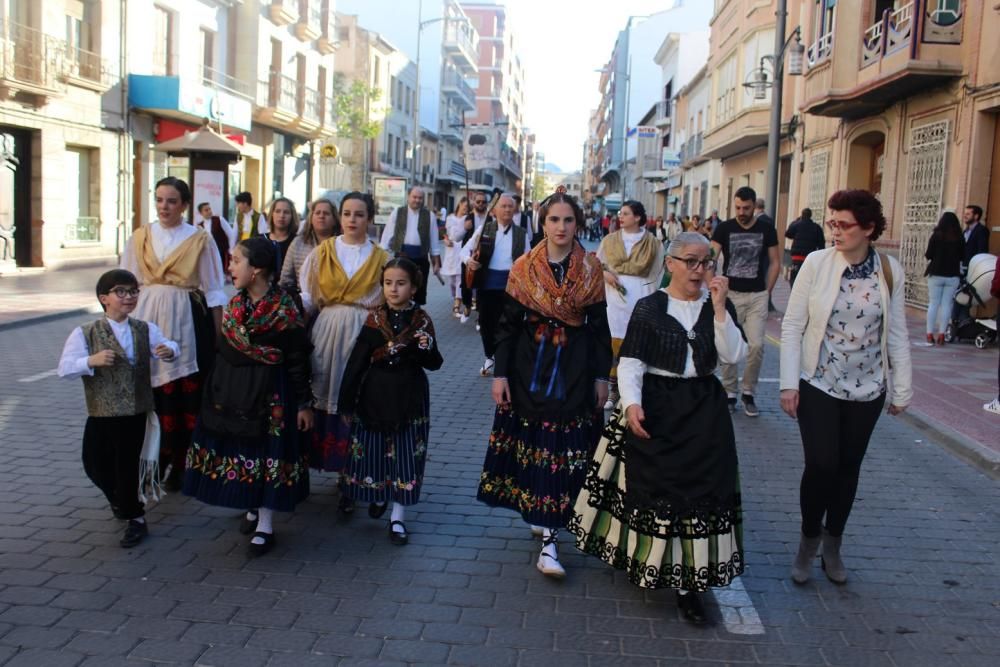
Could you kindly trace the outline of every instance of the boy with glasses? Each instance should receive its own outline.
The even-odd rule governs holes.
[[[171,362],[179,353],[179,344],[167,339],[155,324],[128,317],[137,305],[139,290],[137,278],[130,271],[115,269],[101,275],[96,288],[97,297],[105,312],[105,317],[74,329],[65,343],[58,369],[61,378],[83,378],[88,415],[83,438],[82,459],[85,473],[109,501],[114,517],[128,522],[119,543],[124,549],[136,546],[148,533],[140,500],[140,462],[148,415],[154,409],[150,370],[151,357]]]

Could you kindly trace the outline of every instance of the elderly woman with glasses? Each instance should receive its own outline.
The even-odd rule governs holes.
[[[604,432],[575,505],[569,530],[577,536],[577,547],[626,572],[630,581],[643,588],[678,588],[678,605],[687,621],[700,625],[706,619],[699,592],[727,585],[743,572],[742,517],[735,437],[725,391],[714,373],[719,362],[737,363],[748,351],[732,303],[727,300],[728,279],[714,274],[716,266],[708,240],[698,232],[682,232],[668,246],[666,264],[673,277],[668,287],[641,299],[632,314],[621,349],[618,373],[621,401]]]
[[[912,398],[910,356],[904,306],[904,270],[895,259],[875,251],[873,244],[886,227],[880,201],[865,190],[847,190],[835,192],[828,201],[831,216],[827,221],[834,247],[810,253],[800,268],[783,318],[780,363],[781,409],[798,422],[806,462],[800,485],[801,540],[790,574],[796,584],[807,582],[817,550],[822,542],[822,566],[828,579],[837,584],[845,583],[848,575],[840,554],[843,532],[855,498],[862,461],[876,423],[888,396],[890,415],[901,414]]]

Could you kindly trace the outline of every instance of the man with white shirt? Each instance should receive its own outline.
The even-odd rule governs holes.
[[[264,235],[270,232],[266,217],[253,209],[251,192],[241,192],[235,197],[236,207],[238,212],[236,222],[237,242],[259,235]]]
[[[427,284],[430,276],[431,264],[436,275],[440,270],[440,241],[435,214],[424,206],[424,193],[420,187],[412,187],[408,194],[407,207],[398,207],[383,230],[380,245],[395,257],[407,257],[416,263],[423,275],[423,281],[415,296],[416,303],[423,306],[426,302]]]
[[[229,256],[236,243],[236,232],[232,225],[223,217],[214,215],[211,206],[208,202],[199,203],[197,208],[200,218],[195,225],[206,230],[213,239],[218,250],[224,271],[229,267]]]
[[[515,259],[531,251],[525,229],[512,224],[516,205],[511,195],[502,195],[494,209],[496,219],[485,223],[462,248],[461,258],[471,270],[485,269],[477,286],[480,329],[485,358],[480,374],[486,376],[493,372],[497,328],[503,308],[503,298],[506,290],[509,273]]]
[[[515,212],[513,218],[513,224],[524,229],[530,244],[534,247],[537,234],[532,214],[530,210],[523,208],[522,203],[522,198],[518,195],[512,195],[515,202]]]

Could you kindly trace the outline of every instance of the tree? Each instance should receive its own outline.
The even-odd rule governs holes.
[[[532,190],[532,201],[540,201],[552,193],[546,191],[546,182],[543,173],[539,172],[535,174]]]
[[[350,139],[374,139],[379,135],[382,125],[381,121],[371,119],[373,110],[371,105],[381,99],[381,90],[376,88],[368,88],[365,83],[359,80],[347,81],[343,74],[337,73],[334,78],[333,87],[333,100],[338,136]]]

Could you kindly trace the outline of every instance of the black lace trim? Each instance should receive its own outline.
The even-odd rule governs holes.
[[[741,495],[737,490],[725,498],[707,498],[694,502],[678,499],[651,499],[634,491],[626,493],[612,481],[604,480],[598,475],[602,461],[590,460],[583,490],[589,494],[588,505],[609,514],[639,533],[663,539],[675,538],[692,539],[728,534],[737,526],[742,525]],[[616,410],[605,429],[603,438],[607,440],[606,456],[614,457],[627,466],[623,446],[626,426],[620,411]]]
[[[696,567],[679,563],[662,566],[651,564],[629,556],[621,546],[609,543],[605,538],[591,534],[585,534],[580,523],[582,517],[574,514],[567,527],[567,531],[577,536],[577,547],[585,553],[596,556],[616,569],[625,571],[630,582],[639,587],[652,589],[669,588],[700,592],[706,591],[711,587],[725,587],[744,573],[744,561],[742,552],[734,552],[727,561],[717,563],[711,569],[707,566]]]

